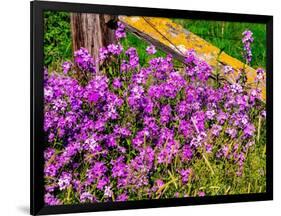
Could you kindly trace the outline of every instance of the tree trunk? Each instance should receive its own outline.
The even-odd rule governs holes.
[[[109,22],[116,19],[115,16],[99,14],[77,13],[71,13],[71,27],[72,35],[73,51],[77,50],[81,47],[86,48],[96,61],[98,57],[100,48],[106,46],[111,43],[115,43],[116,41],[114,34],[114,29],[109,27]],[[97,63],[97,72],[99,67]]]

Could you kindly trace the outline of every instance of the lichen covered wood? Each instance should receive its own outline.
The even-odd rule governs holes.
[[[221,72],[220,76],[225,78],[229,82],[233,83],[238,75],[238,71],[243,68],[245,69],[247,76],[247,85],[251,87],[255,86],[256,70],[246,65],[242,62],[230,56],[215,46],[209,43],[203,39],[167,18],[148,17],[132,16],[119,16],[119,19],[125,24],[127,29],[142,38],[162,49],[163,51],[171,53],[175,58],[181,61],[184,61],[184,54],[189,49],[194,49],[199,57],[208,62],[214,69],[213,71],[224,71],[215,69],[220,69],[226,65],[231,66],[234,70],[234,75],[226,75]],[[261,82],[262,92],[262,100],[265,101],[266,97],[266,90],[265,81]]]

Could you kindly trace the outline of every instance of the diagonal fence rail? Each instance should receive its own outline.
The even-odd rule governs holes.
[[[213,45],[191,32],[167,18],[148,17],[138,16],[119,16],[119,20],[123,22],[127,29],[139,37],[160,48],[164,51],[172,54],[174,58],[175,58],[182,62],[184,61],[184,53],[189,49],[194,49],[199,57],[203,59],[211,65],[214,69],[213,71],[223,71],[222,68],[227,65],[232,67],[234,70],[234,74],[230,75],[226,75],[222,73],[219,75],[230,83],[234,83],[238,75],[239,70],[243,68],[246,72],[247,76],[247,85],[251,88],[256,86],[255,80],[256,74],[256,70],[235,58],[234,58],[222,51],[217,47]],[[265,80],[260,83],[262,92],[261,96],[264,103],[266,99],[266,89]]]

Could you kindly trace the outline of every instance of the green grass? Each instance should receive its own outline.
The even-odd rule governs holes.
[[[150,44],[143,40],[133,34],[129,32],[127,32],[127,37],[124,39],[122,41],[123,48],[126,50],[127,49],[130,47],[135,47],[137,50],[139,56],[140,64],[142,66],[146,64],[149,57],[147,53],[146,54],[146,49]],[[152,57],[167,56],[165,55],[167,54],[160,50],[157,50],[157,53]]]

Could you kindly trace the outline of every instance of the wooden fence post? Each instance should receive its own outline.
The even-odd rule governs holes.
[[[86,48],[96,61],[97,57],[98,59],[99,49],[102,47],[107,45],[111,43],[115,43],[116,41],[114,34],[114,29],[109,27],[108,23],[117,18],[114,16],[101,14],[77,13],[71,13],[71,27],[72,37],[73,51],[77,50],[81,47]],[[97,63],[97,71],[99,71],[99,66]]]

